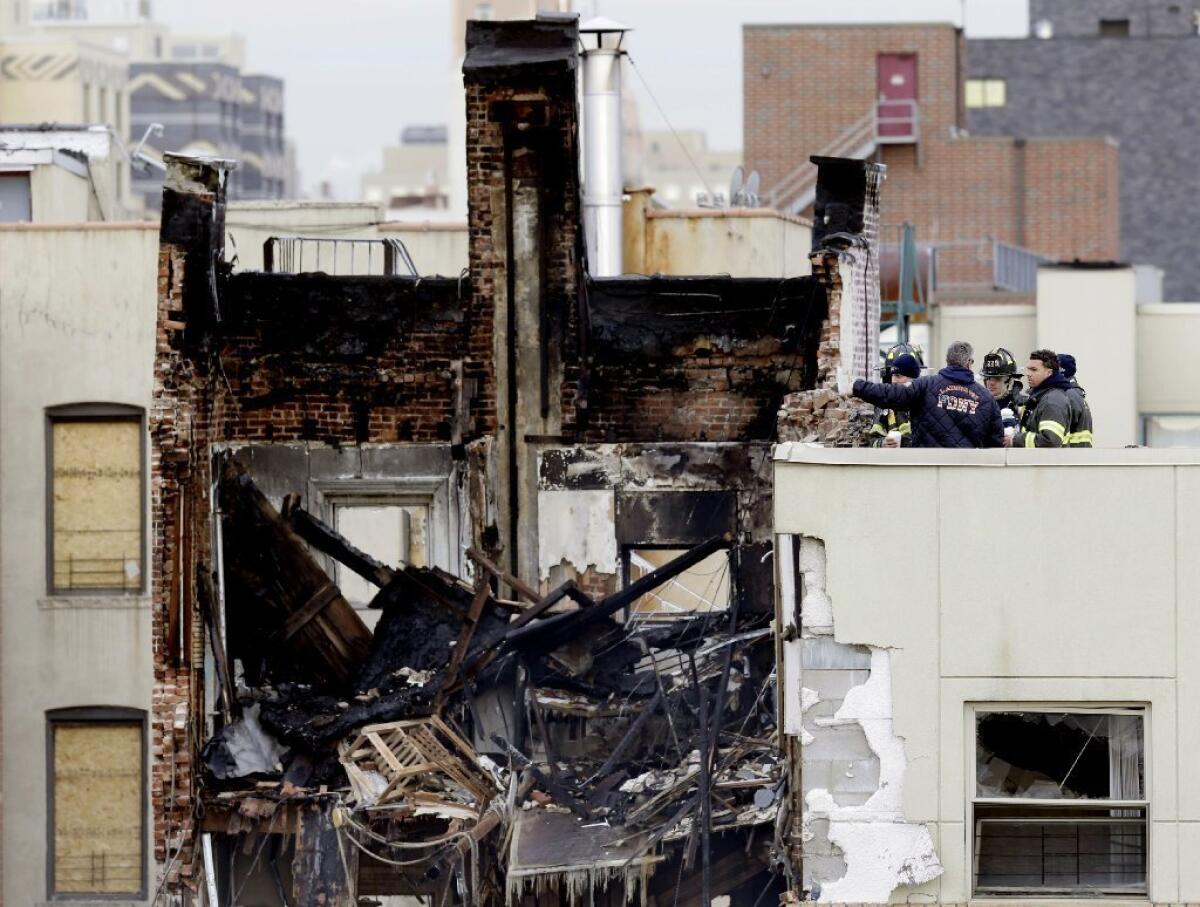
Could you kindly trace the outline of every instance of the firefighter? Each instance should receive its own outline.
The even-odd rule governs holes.
[[[1018,375],[1018,367],[1015,359],[1007,349],[999,347],[986,354],[981,371],[984,384],[991,393],[1002,411],[1006,409],[1011,412],[1011,416],[1005,416],[1003,422],[1005,428],[1015,430],[1019,423],[1022,412],[1028,398],[1023,392],[1023,387]]]
[[[970,448],[999,447],[1005,442],[999,408],[989,391],[975,381],[973,370],[973,352],[970,343],[956,341],[948,347],[946,355],[947,366],[934,375],[924,376],[901,386],[855,380],[851,394],[874,405],[902,408],[911,414],[913,447],[929,447]]]
[[[909,414],[904,411],[876,407],[874,421],[870,430],[872,447],[911,447],[911,425]],[[923,363],[920,346],[899,343],[890,348],[886,354],[882,374],[885,383],[906,384],[920,376]]]
[[[1030,355],[1026,368],[1026,374],[1031,390],[1017,433],[1004,439],[1004,446],[1031,448],[1057,448],[1065,445],[1072,419],[1072,405],[1068,393],[1070,382],[1061,372],[1057,354],[1049,350],[1035,350]]]
[[[1059,361],[1063,376],[1070,382],[1070,387],[1067,391],[1072,407],[1070,424],[1064,446],[1075,448],[1089,448],[1093,446],[1092,429],[1092,415],[1086,399],[1086,392],[1076,379],[1076,362],[1073,354],[1059,353]]]

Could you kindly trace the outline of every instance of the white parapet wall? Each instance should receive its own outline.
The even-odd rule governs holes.
[[[1147,897],[1156,904],[1200,900],[1200,808],[1200,786],[1186,782],[1186,772],[1200,746],[1200,660],[1190,654],[1200,645],[1200,558],[1200,450],[971,451],[836,449],[784,443],[776,450],[775,501],[781,627],[794,627],[783,639],[785,684],[800,686],[799,695],[783,697],[783,730],[800,739],[805,789],[806,884],[819,900],[963,903],[973,898],[976,782],[975,710],[1055,707],[1065,712],[1127,707],[1145,716],[1144,766],[1147,807]],[[896,814],[872,810],[896,791]],[[871,729],[865,717],[888,723]]]

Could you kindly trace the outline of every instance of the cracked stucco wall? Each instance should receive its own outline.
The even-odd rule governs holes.
[[[803,811],[801,852],[803,885],[813,899],[825,902],[852,903],[888,902],[897,887],[929,882],[943,873],[928,826],[906,821],[903,805],[904,778],[907,765],[904,742],[893,726],[892,649],[840,642],[833,637],[833,605],[826,591],[825,550],[822,540],[806,537],[779,537],[783,647],[784,732],[801,738]]]

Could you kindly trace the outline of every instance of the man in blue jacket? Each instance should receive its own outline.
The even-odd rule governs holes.
[[[973,371],[973,349],[969,343],[957,341],[948,346],[946,357],[947,366],[934,375],[928,375],[904,385],[871,383],[860,379],[853,384],[853,395],[877,406],[908,411],[912,420],[912,447],[966,448],[1003,447],[1004,437],[1000,409],[990,392],[976,380]]]

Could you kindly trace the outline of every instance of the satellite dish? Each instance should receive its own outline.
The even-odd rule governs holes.
[[[745,203],[747,207],[759,207],[760,174],[755,170],[750,172],[744,187]]]
[[[739,165],[734,170],[731,179],[729,193],[729,197],[731,205],[739,205],[743,190],[744,176],[744,169]]]

